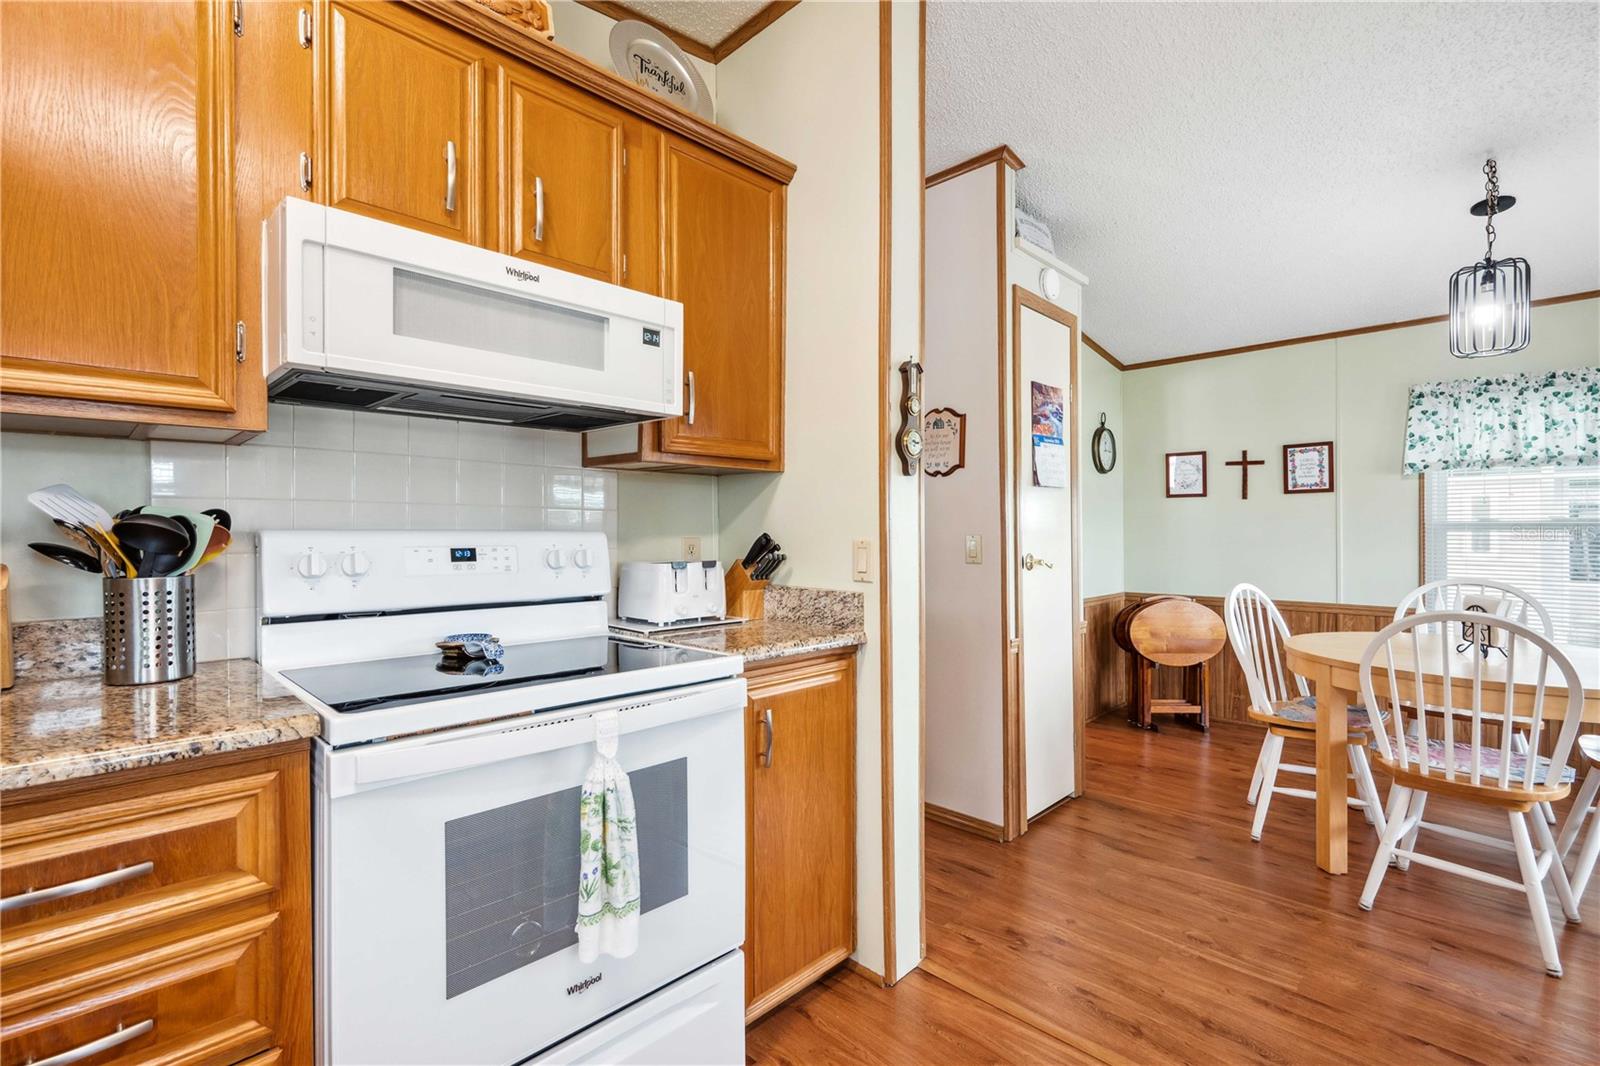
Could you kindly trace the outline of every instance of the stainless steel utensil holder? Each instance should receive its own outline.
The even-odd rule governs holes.
[[[171,681],[192,676],[195,667],[193,574],[142,578],[107,578],[102,581],[104,606],[103,651],[105,681],[112,685],[135,685]]]

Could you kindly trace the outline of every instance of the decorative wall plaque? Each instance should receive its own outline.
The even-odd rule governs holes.
[[[936,408],[925,413],[923,427],[923,454],[922,463],[924,472],[933,477],[947,476],[964,467],[965,463],[965,427],[966,415],[949,408]]]

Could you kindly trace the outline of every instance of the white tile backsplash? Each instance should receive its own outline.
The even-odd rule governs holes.
[[[353,498],[354,454],[348,450],[340,451],[296,446],[293,450],[293,496],[294,500],[349,501]]]
[[[408,420],[409,451],[413,455],[453,458],[457,457],[458,435],[458,424],[452,421],[409,416]]]
[[[226,445],[158,440],[150,444],[150,493],[153,498],[180,497],[219,498],[227,493],[227,474]]]
[[[256,531],[283,528],[546,529],[605,531],[615,557],[617,546],[617,479],[613,473],[581,469],[581,436],[577,434],[275,404],[268,408],[268,431],[241,446],[164,440],[103,442],[7,433],[7,479],[70,480],[115,509],[136,504],[146,492],[163,506],[197,511],[222,506],[232,515],[233,542],[224,557],[196,572],[197,653],[202,660],[255,655]],[[31,568],[25,559],[12,559],[14,604],[24,604],[24,619],[83,616],[99,606],[97,592],[74,597],[77,576],[58,566]],[[28,526],[7,510],[6,519],[34,539],[48,539],[48,529]]]
[[[296,447],[316,448],[349,451],[353,449],[353,415],[352,411],[327,408],[300,407],[295,410],[293,430],[293,442]]]

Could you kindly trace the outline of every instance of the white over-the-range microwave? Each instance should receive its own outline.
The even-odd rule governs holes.
[[[263,224],[264,365],[270,397],[277,401],[565,430],[588,430],[682,414],[682,305],[671,300],[297,198],[286,198]]]

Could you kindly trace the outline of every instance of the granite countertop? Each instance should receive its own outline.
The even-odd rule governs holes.
[[[823,622],[782,619],[758,619],[731,626],[650,634],[649,639],[674,646],[742,655],[748,663],[865,644],[868,636],[861,627],[849,628]]]
[[[771,585],[765,590],[765,617],[731,626],[652,633],[648,638],[662,643],[701,650],[742,655],[746,662],[756,662],[866,644],[863,594],[852,591]]]
[[[177,682],[127,687],[106,686],[98,675],[21,679],[0,697],[0,791],[317,736],[321,725],[317,713],[268,676],[250,659],[199,663],[193,677]]]

